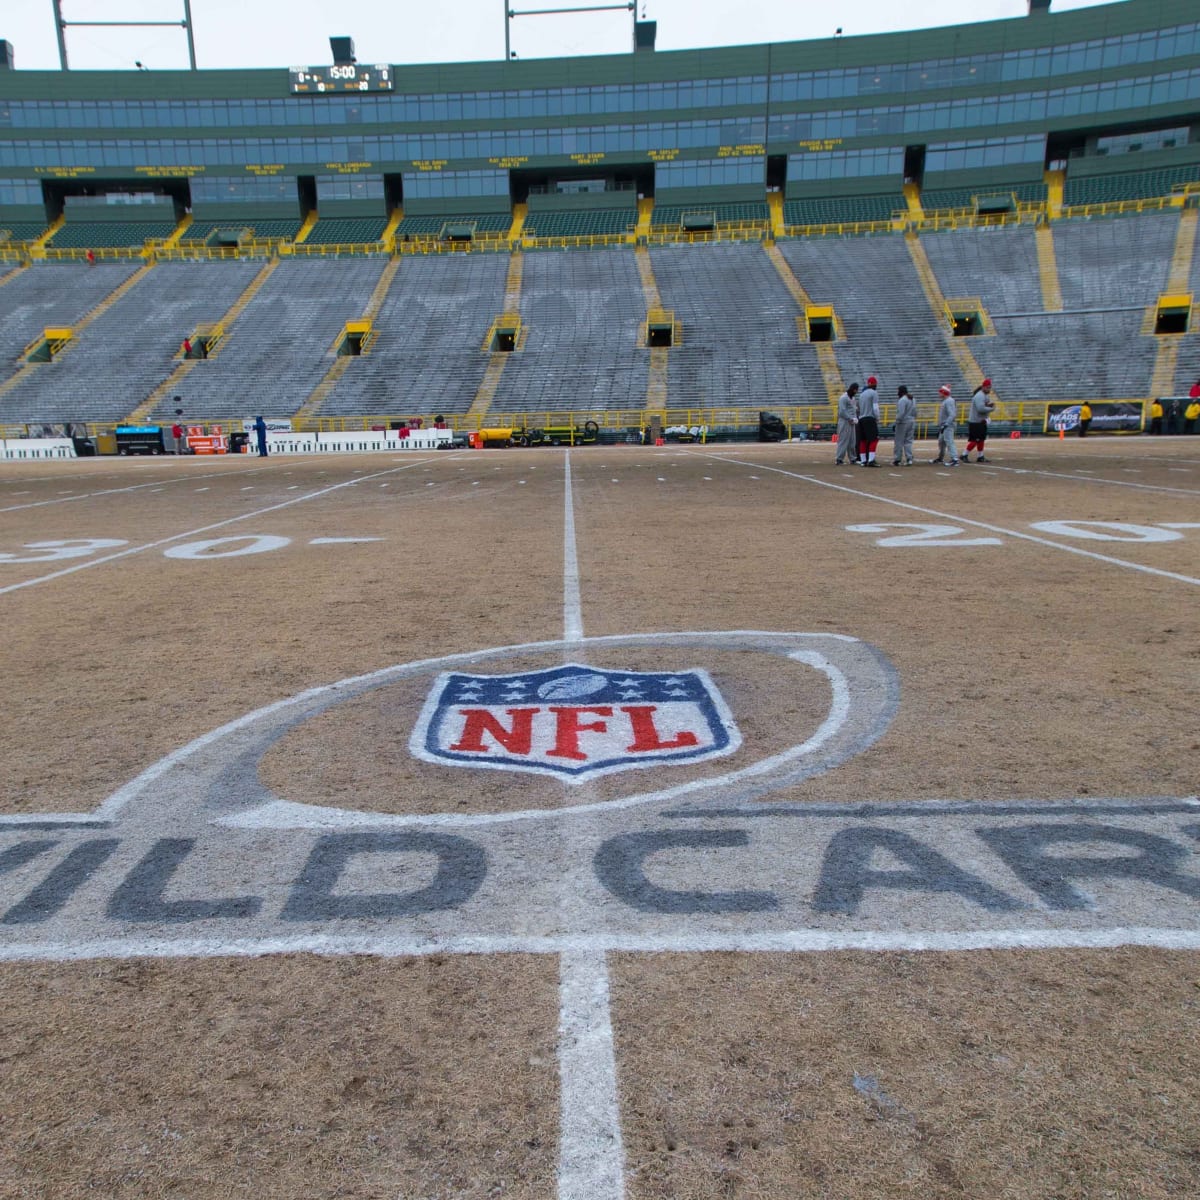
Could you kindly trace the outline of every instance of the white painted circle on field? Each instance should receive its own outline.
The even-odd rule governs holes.
[[[198,779],[208,777],[208,794],[219,808],[209,819],[240,828],[342,828],[358,826],[477,826],[501,823],[568,819],[574,814],[616,810],[655,802],[726,803],[766,794],[832,769],[870,747],[890,725],[898,705],[899,687],[894,667],[878,649],[849,635],[740,630],[618,635],[526,643],[405,663],[314,688],[240,717],[173,752],[114,794],[102,806],[103,816],[113,816],[135,800],[146,798],[161,820],[166,794],[176,794],[189,812],[195,814]],[[586,654],[589,649],[641,649],[663,645],[756,651],[813,671],[828,689],[828,710],[822,722],[803,740],[724,773],[592,802],[559,807],[476,812],[383,813],[331,807],[285,799],[268,789],[258,777],[258,762],[269,747],[289,729],[347,701],[406,677],[429,675],[457,666],[478,665],[535,653],[564,651]],[[167,786],[167,777],[183,768],[177,786]],[[581,673],[570,680],[589,680],[590,673]]]

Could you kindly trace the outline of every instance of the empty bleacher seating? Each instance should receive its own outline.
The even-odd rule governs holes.
[[[7,242],[24,242],[33,241],[41,237],[47,227],[46,223],[34,223],[6,222],[0,221],[0,246]]]
[[[306,244],[360,244],[375,243],[379,241],[387,224],[387,217],[372,217],[368,218],[320,218],[306,239]]]
[[[758,244],[664,246],[650,251],[663,307],[674,312],[683,334],[669,355],[668,400],[674,406],[729,406],[770,407],[793,404],[825,404],[828,400],[813,344],[799,341],[797,322],[800,310],[765,251]]]
[[[223,418],[246,416],[251,409],[279,416],[296,412],[334,361],[337,336],[347,321],[359,319],[386,263],[381,256],[348,258],[303,258],[282,260],[229,329],[215,355],[199,362],[174,389],[184,398],[185,411]],[[211,269],[217,272],[237,265],[253,274],[257,264],[213,263]],[[162,416],[169,415],[169,404],[164,403]]]
[[[482,346],[494,316],[502,310],[508,265],[508,256],[489,254],[405,257],[374,320],[375,337],[368,354],[353,358],[320,409],[323,414],[461,413],[472,405],[490,358]],[[319,271],[320,260],[311,260]]]
[[[188,228],[181,239],[181,243],[192,242],[206,242],[217,230],[230,231],[250,230],[253,238],[262,240],[271,239],[290,241],[299,233],[302,223],[299,219],[259,219],[253,218],[248,220],[234,219],[219,221],[195,221]]]
[[[652,228],[683,228],[685,216],[696,213],[713,213],[718,228],[722,225],[761,225],[765,228],[769,222],[769,211],[765,202],[736,202],[711,204],[699,203],[688,205],[655,205],[652,217]]]
[[[446,226],[472,226],[476,237],[500,237],[508,231],[512,223],[511,215],[507,213],[489,213],[485,214],[440,215],[436,214],[407,216],[402,219],[397,227],[396,236],[401,240],[412,238],[437,238],[443,236]]]
[[[1167,195],[1178,185],[1200,181],[1200,164],[1190,166],[1164,168],[1148,171],[1088,176],[1077,176],[1069,169],[1064,190],[1064,204],[1071,206],[1097,204],[1135,200]]]
[[[902,193],[842,197],[818,197],[784,200],[784,226],[798,226],[890,221],[894,213],[906,211],[906,201]]]
[[[968,343],[982,370],[994,378],[1002,401],[1140,397],[1147,393],[1162,343],[1147,332],[1147,314],[1166,284],[1182,218],[1175,210],[1063,219],[1051,225],[1063,310],[1045,312],[1035,230],[1030,226],[964,227],[920,234],[931,267],[946,298],[978,297],[992,320],[986,333]],[[0,401],[0,420],[117,419],[129,414],[177,369],[179,341],[199,325],[219,322],[263,266],[262,262],[161,262],[81,329],[80,321],[138,269],[138,262],[40,263],[4,274],[0,308],[0,381],[11,381]],[[667,355],[667,402],[674,407],[776,407],[827,402],[815,346],[799,339],[797,303],[758,244],[687,245],[669,239],[649,251],[662,306],[675,314],[678,336]],[[499,413],[641,408],[648,398],[650,352],[645,343],[646,299],[635,253],[625,244],[580,251],[547,248],[523,256],[520,342],[498,379],[492,407]],[[347,360],[319,410],[329,416],[462,413],[473,404],[492,358],[485,340],[494,318],[513,302],[506,294],[509,254],[404,257],[374,319],[374,339],[367,353]],[[336,337],[346,322],[361,318],[386,262],[383,256],[338,260],[286,257],[276,264],[208,360],[194,362],[170,389],[197,420],[239,417],[255,406],[283,416],[298,411],[336,360]],[[815,304],[833,304],[845,334],[832,347],[847,379],[879,374],[886,402],[895,383],[905,382],[927,403],[943,381],[964,397],[978,380],[964,376],[945,315],[930,308],[903,236],[784,238],[778,248]],[[78,327],[72,343],[51,362],[22,371],[22,351],[53,325]],[[1175,386],[1185,391],[1200,373],[1200,340],[1190,333],[1179,340]],[[1192,257],[1191,291],[1200,295],[1200,257]],[[168,418],[173,401],[162,400],[157,416]],[[448,217],[428,218],[439,233]]]
[[[533,412],[569,409],[592,411],[639,408],[645,403],[650,352],[642,346],[645,306],[635,255],[623,248],[601,248],[588,253],[548,251],[525,256],[521,308],[526,330],[524,349],[509,356],[491,410],[499,412]]]
[[[165,263],[157,265],[78,333],[67,350],[48,363],[37,365],[0,399],[0,410],[8,420],[42,420],[60,413],[74,420],[121,421],[175,369],[180,341],[200,323],[218,321],[258,271],[259,263]],[[92,284],[92,277],[103,271],[108,294],[132,272],[100,263],[94,268],[72,267],[79,285]],[[38,263],[27,274],[35,276],[55,267]],[[235,390],[245,396],[244,382]]]
[[[524,225],[524,235],[540,238],[583,237],[623,234],[633,229],[637,219],[636,211],[626,208],[616,209],[561,211],[543,211],[529,214]]]
[[[836,354],[846,379],[862,381],[871,372],[881,379],[880,396],[885,402],[894,396],[896,385],[906,383],[920,402],[935,401],[938,386],[948,382],[957,394],[968,393],[979,381],[965,379],[948,343],[949,326],[935,315],[926,300],[903,236],[799,239],[780,242],[778,247],[815,303],[832,303],[845,328],[846,340],[836,342]]]
[[[1046,188],[1043,182],[995,186],[952,189],[932,189],[921,192],[921,206],[927,212],[946,210],[967,210],[974,211],[977,197],[1012,196],[1016,203],[1043,203],[1046,198]]]
[[[95,249],[140,247],[150,238],[169,238],[176,226],[169,222],[69,222],[58,230],[48,244],[52,249]]]
[[[987,228],[964,228],[920,234],[920,239],[945,297],[950,298],[980,297],[988,312],[1039,312],[1043,306],[1034,229],[1028,225]]]

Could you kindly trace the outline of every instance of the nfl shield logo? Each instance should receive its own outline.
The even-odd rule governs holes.
[[[694,762],[733,754],[741,745],[741,735],[715,684],[702,669],[679,672],[612,671],[578,664],[569,664],[542,671],[500,675],[443,674],[437,678],[409,742],[414,756],[433,763],[553,774],[573,784],[602,774],[675,762]]]

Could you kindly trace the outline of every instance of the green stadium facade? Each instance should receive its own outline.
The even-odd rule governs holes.
[[[563,214],[599,212],[603,229],[632,228],[638,195],[653,196],[659,212],[728,205],[740,218],[756,219],[770,192],[787,199],[789,225],[885,216],[903,207],[905,179],[918,183],[927,207],[963,208],[989,193],[1044,201],[1046,168],[1065,167],[1067,204],[1164,190],[1196,178],[1200,155],[1200,15],[1193,0],[1129,0],[1088,9],[896,34],[674,52],[643,50],[613,56],[382,68],[367,79],[368,91],[296,91],[289,70],[132,72],[0,70],[0,227],[20,236],[67,211],[69,221],[125,217],[160,221],[190,210],[196,222],[301,221],[308,212],[371,225],[402,204],[405,217],[504,214],[520,201],[550,229],[578,229]],[[160,195],[136,211],[108,202],[108,195],[136,190]]]

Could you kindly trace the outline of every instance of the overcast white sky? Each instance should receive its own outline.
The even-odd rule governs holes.
[[[506,11],[619,2],[623,0],[355,0],[343,10],[323,0],[191,0],[198,67],[202,69],[316,65],[331,62],[329,35],[352,36],[359,62],[422,63],[503,59]],[[829,37],[841,25],[846,36],[1026,16],[1028,0],[974,0],[967,18],[961,0],[924,0],[913,6],[877,0],[638,0],[639,14],[658,23],[657,48],[665,50]],[[631,15],[626,11],[514,18],[510,27],[512,50],[521,58],[627,52],[631,45]],[[131,69],[139,59],[150,70],[187,69],[187,45],[183,28],[121,28],[69,27],[65,33],[71,69]],[[5,0],[0,6],[0,37],[12,43],[17,70],[56,70],[59,66],[52,0]],[[183,0],[60,0],[66,21],[183,20]],[[1121,0],[1053,0],[1053,11],[1067,11]]]

